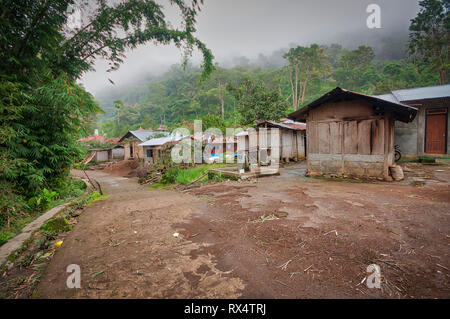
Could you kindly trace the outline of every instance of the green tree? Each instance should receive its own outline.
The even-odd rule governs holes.
[[[375,57],[375,54],[372,48],[368,46],[360,46],[355,50],[349,51],[347,50],[343,51],[338,63],[338,68],[334,71],[333,76],[339,86],[356,91],[361,90],[370,91],[378,79],[377,71],[374,66],[373,62]]]
[[[210,128],[217,128],[221,130],[223,134],[226,134],[226,128],[227,126],[224,120],[222,120],[221,116],[217,115],[206,114],[201,118],[202,122],[202,127],[203,131],[204,131]]]
[[[101,111],[91,95],[75,82],[86,72],[91,70],[96,58],[101,57],[110,63],[110,70],[116,70],[123,60],[125,51],[149,42],[166,44],[173,43],[179,47],[183,47],[186,59],[194,48],[198,48],[203,55],[203,71],[199,79],[203,80],[213,71],[212,54],[200,40],[195,37],[195,20],[201,1],[194,0],[189,3],[179,0],[169,1],[180,10],[183,28],[175,29],[167,22],[160,5],[151,0],[129,0],[118,3],[102,0],[92,1],[54,0],[26,0],[20,1],[2,0],[0,4],[0,97],[1,104],[0,121],[0,187],[9,191],[0,193],[0,226],[5,212],[17,211],[13,198],[29,197],[55,184],[57,180],[66,177],[73,162],[80,159],[81,151],[76,142],[77,137],[84,134],[84,124],[93,113]],[[80,27],[68,28],[68,7],[78,5],[86,19]]]
[[[241,116],[241,125],[250,125],[255,124],[256,120],[261,119],[278,121],[287,112],[288,104],[280,95],[277,89],[267,89],[264,84],[260,82],[255,82],[249,79],[247,79],[242,82],[240,86],[236,88],[229,85],[227,89],[233,94],[236,99]]]
[[[450,0],[424,0],[419,3],[421,8],[416,18],[412,19],[410,27],[409,54],[410,58],[417,63],[423,68],[432,68],[438,73],[440,84],[447,84],[450,70],[450,54],[449,50],[450,38]]]
[[[292,48],[283,56],[290,62],[287,68],[288,72],[288,76],[291,86],[291,93],[292,103],[294,111],[304,102],[307,87],[312,77],[321,77],[327,73],[330,69],[328,58],[325,52],[324,48],[320,47],[315,43],[308,48],[299,46],[295,48]]]

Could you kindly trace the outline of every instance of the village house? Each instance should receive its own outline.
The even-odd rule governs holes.
[[[429,156],[433,157],[446,155],[450,154],[450,144],[449,135],[450,119],[448,115],[450,106],[450,84],[437,86],[416,88],[392,91],[391,93],[377,96],[376,97],[393,102],[405,104],[418,108],[418,112],[416,117],[411,123],[395,122],[395,144],[399,146],[400,150],[404,156],[408,157]]]
[[[171,154],[165,154],[164,150],[164,146],[170,144],[176,144],[183,138],[179,136],[168,135],[170,136],[149,139],[149,140],[137,146],[142,147],[143,151],[143,158],[145,163],[153,164],[158,163],[164,163],[170,159],[167,158]]]
[[[102,162],[109,161],[116,161],[123,160],[124,158],[124,147],[121,145],[117,145],[115,146],[110,148],[104,149],[90,149],[88,152],[88,157],[89,161],[86,162],[86,163],[90,161]]]
[[[145,156],[143,147],[138,145],[150,139],[157,137],[166,136],[170,134],[163,130],[158,131],[156,132],[150,129],[149,130],[145,130],[140,127],[138,130],[132,131],[128,131],[120,140],[120,141],[124,147],[124,159],[127,160],[132,159],[136,159],[143,160]]]
[[[216,136],[212,135],[207,139],[207,143],[206,150],[208,154],[209,160],[213,161],[218,159],[222,159],[225,163],[226,158],[230,158],[234,160],[235,155],[237,155],[237,140],[235,136]]]
[[[390,167],[394,165],[394,133],[395,121],[400,121],[404,123],[409,123],[414,120],[418,109],[411,106],[350,91],[338,87],[306,106],[292,113],[288,117],[296,121],[306,121],[307,127],[307,175],[326,175],[383,178],[390,181]]]
[[[305,144],[306,140],[306,123],[297,122],[287,119],[283,119],[285,120],[280,123],[272,121],[261,120],[257,121],[256,128],[278,128],[280,136],[280,149],[279,153],[280,155],[280,160],[287,162],[291,160],[297,161],[305,158],[306,154]],[[270,139],[268,139],[268,145],[270,145]]]
[[[246,131],[236,134],[238,154],[241,158],[245,158],[254,165],[261,166],[269,165],[274,153],[279,153],[278,158],[280,162],[298,161],[304,159],[306,155],[306,150],[305,146],[306,138],[306,124],[293,121],[285,118],[284,121],[280,123],[272,121],[262,120],[258,120],[255,127]],[[271,133],[273,128],[278,129],[279,136],[277,145],[271,145],[272,138]],[[277,152],[274,152],[274,147],[277,147]],[[264,132],[261,128],[267,129]]]

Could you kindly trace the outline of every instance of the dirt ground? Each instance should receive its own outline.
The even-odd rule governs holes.
[[[87,173],[99,181],[108,194],[108,198],[94,203],[83,212],[78,222],[64,240],[64,245],[56,252],[34,296],[45,298],[315,298],[449,298],[450,190],[450,166],[411,165],[405,181],[392,183],[330,180],[305,177],[304,163],[282,168],[281,175],[244,182],[228,181],[180,191],[168,190],[152,190],[137,183],[135,178],[117,177],[96,170]],[[66,267],[70,264],[79,264],[81,269],[81,289],[66,288]],[[381,289],[369,289],[363,281],[370,273],[365,271],[369,264],[378,264],[381,270]],[[422,187],[411,186],[410,182],[415,175],[425,179],[427,183]]]
[[[126,161],[121,161],[117,162],[109,163],[107,167],[101,171],[109,174],[109,175],[125,177],[129,178],[138,176],[137,175],[137,173],[136,169],[138,166],[139,162],[135,160],[124,160]]]

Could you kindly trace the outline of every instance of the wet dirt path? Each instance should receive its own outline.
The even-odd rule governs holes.
[[[194,214],[205,208],[203,201],[192,195],[178,193],[173,191],[153,190],[138,184],[137,180],[114,176],[92,170],[89,175],[99,181],[108,197],[94,203],[85,209],[78,222],[65,239],[62,247],[56,253],[39,285],[35,296],[41,298],[235,298],[240,296],[244,286],[243,282],[225,270],[217,270],[213,255],[198,254],[192,259],[192,252],[202,250],[206,244],[193,242],[194,235],[174,237],[173,233],[179,231],[172,225],[185,222]],[[69,264],[78,264],[81,270],[81,289],[67,289],[66,281],[69,274],[65,270]]]
[[[136,180],[113,176],[99,172],[88,172],[101,183],[109,196],[106,200],[95,202],[83,212],[78,223],[64,240],[63,247],[57,251],[38,287],[37,297],[50,298],[348,298],[448,298],[450,283],[450,167],[441,167],[445,172],[436,172],[436,168],[426,168],[430,177],[424,187],[410,186],[410,177],[399,183],[342,181],[306,178],[304,164],[282,169],[281,175],[245,182],[228,181],[216,184],[209,184],[183,192],[149,189],[138,184]],[[381,289],[369,289],[364,281],[369,274],[365,268],[373,263],[381,267]],[[81,268],[81,289],[68,289],[66,267],[70,264],[78,264]],[[413,174],[426,173],[423,167],[416,167]],[[174,231],[180,234],[178,238],[173,236]]]

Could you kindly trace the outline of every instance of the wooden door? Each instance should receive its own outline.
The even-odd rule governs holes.
[[[431,109],[427,110],[426,121],[426,142],[425,153],[434,154],[445,154],[446,148],[446,137],[447,115],[447,108],[440,108],[438,109]]]

